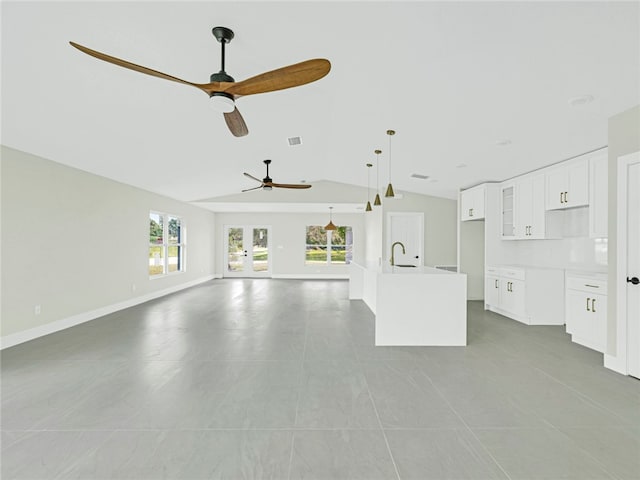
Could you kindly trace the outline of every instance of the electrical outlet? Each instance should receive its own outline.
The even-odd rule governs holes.
[[[35,305],[34,310],[34,314],[36,315],[40,315],[41,313],[41,306],[39,305]]]

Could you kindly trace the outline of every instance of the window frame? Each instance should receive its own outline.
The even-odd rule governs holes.
[[[349,225],[339,225],[338,228],[346,228],[351,230],[351,243],[346,243],[346,237],[345,240],[345,262],[333,262],[331,253],[333,245],[332,241],[333,237],[333,230],[325,230],[323,226],[319,225],[305,225],[305,248],[304,252],[305,258],[305,267],[314,266],[318,266],[325,265],[329,266],[350,265],[353,261],[353,250],[354,246],[353,235],[353,227]],[[324,230],[326,237],[326,244],[307,244],[307,237],[309,227],[317,227]],[[324,248],[326,255],[326,261],[321,263],[309,263],[307,259],[307,247],[312,246]],[[352,258],[347,263],[347,252],[350,246]]]
[[[163,272],[154,274],[149,273],[150,262],[147,267],[150,280],[161,278],[186,272],[186,223],[183,217],[179,215],[160,211],[149,210],[149,222],[153,215],[158,216],[162,222],[162,243],[151,243],[150,238],[148,248],[157,247],[161,247],[161,253]],[[177,243],[171,243],[169,233],[169,224],[172,219],[177,219],[179,223],[179,234]],[[174,258],[169,255],[169,251],[171,247],[178,247],[178,258],[177,263],[179,268],[173,271],[169,271],[170,263],[170,258]],[[150,258],[148,249],[148,263]]]

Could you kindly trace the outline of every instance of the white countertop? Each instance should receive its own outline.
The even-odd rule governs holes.
[[[364,265],[353,262],[352,264],[361,268],[378,271],[376,272],[387,275],[387,274],[396,275],[394,274],[403,275],[459,275],[459,273],[427,266],[406,267],[392,266],[385,262],[382,266],[372,263]]]

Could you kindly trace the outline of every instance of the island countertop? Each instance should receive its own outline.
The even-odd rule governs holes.
[[[456,275],[459,273],[428,266],[418,266],[412,267],[392,266],[385,262],[382,266],[374,263],[361,264],[352,262],[352,266],[375,271],[381,274],[424,274],[447,275]]]

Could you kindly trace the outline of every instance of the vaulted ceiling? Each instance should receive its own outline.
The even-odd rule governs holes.
[[[487,180],[502,180],[604,146],[607,142],[607,118],[640,103],[640,11],[638,2],[268,2],[2,2],[2,144],[183,201],[228,195],[256,185],[242,175],[243,171],[262,178],[264,158],[272,158],[272,178],[281,183],[324,180],[367,186],[367,163],[376,161],[374,149],[380,148],[380,185],[387,183],[389,167],[395,189],[454,198],[458,189]],[[233,137],[205,94],[197,89],[130,71],[89,57],[68,45],[70,41],[197,83],[205,83],[220,68],[220,47],[210,32],[218,24],[233,29],[236,36],[226,48],[226,71],[238,80],[307,59],[328,58],[333,67],[324,79],[301,87],[239,98],[237,104],[251,132],[244,138]],[[302,145],[288,146],[288,137],[301,137]],[[586,103],[570,100],[586,95],[593,100]],[[431,176],[426,181],[410,177],[413,173]],[[385,134],[389,128],[398,132],[392,139]]]

